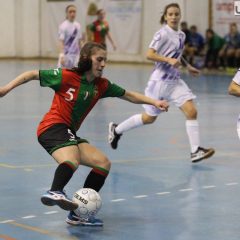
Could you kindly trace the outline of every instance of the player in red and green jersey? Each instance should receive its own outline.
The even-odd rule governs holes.
[[[106,48],[106,38],[108,38],[108,39],[112,45],[113,49],[116,50],[116,46],[114,42],[110,33],[109,25],[107,21],[105,19],[106,13],[103,9],[99,9],[97,12],[97,20],[92,23],[88,26],[88,28],[92,34],[92,41],[95,42],[103,44]]]
[[[37,134],[39,142],[46,150],[59,164],[55,172],[51,188],[41,198],[42,203],[49,206],[57,205],[66,210],[71,210],[66,220],[68,224],[77,225],[104,225],[101,220],[93,218],[84,221],[77,216],[73,211],[79,206],[67,197],[63,190],[80,164],[87,166],[92,168],[84,183],[84,188],[91,188],[98,192],[101,189],[109,172],[111,164],[107,157],[98,149],[76,135],[76,132],[87,115],[100,98],[111,97],[117,97],[138,104],[150,104],[162,110],[167,111],[168,105],[167,101],[155,100],[138,93],[126,90],[102,77],[103,70],[105,66],[107,54],[105,48],[100,44],[91,42],[85,44],[81,51],[78,67],[70,70],[63,69],[43,70],[35,70],[22,73],[4,87],[0,87],[0,97],[2,97],[16,87],[31,80],[40,80],[40,85],[46,87],[51,87],[55,92],[54,98],[50,110],[43,118],[39,125]]]

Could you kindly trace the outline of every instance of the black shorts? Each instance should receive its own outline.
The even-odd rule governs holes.
[[[72,145],[77,145],[81,143],[88,143],[88,141],[84,139],[82,139],[76,135],[75,131],[71,130],[66,124],[58,123],[60,124],[56,124],[49,128],[41,134],[38,138],[39,143],[43,146],[43,147],[50,155],[56,150],[60,148]]]

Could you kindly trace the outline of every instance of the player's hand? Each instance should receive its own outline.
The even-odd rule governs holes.
[[[188,63],[187,68],[188,70],[191,75],[195,77],[200,75],[200,70],[199,70],[191,65],[189,64]]]
[[[169,105],[167,101],[165,100],[157,100],[155,103],[155,107],[156,107],[161,110],[164,111],[166,111],[167,113],[169,106]]]
[[[181,65],[181,61],[179,59],[173,58],[168,58],[167,63],[171,65],[176,68],[180,66]]]
[[[0,87],[0,97],[4,97],[8,92],[7,88],[5,87]]]

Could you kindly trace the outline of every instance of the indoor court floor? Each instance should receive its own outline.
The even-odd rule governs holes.
[[[40,196],[50,187],[55,169],[57,165],[39,144],[36,137],[36,129],[44,113],[49,109],[53,95],[53,90],[40,87],[38,82],[34,81],[18,88],[0,100],[0,239],[9,240],[53,240],[61,239],[116,240],[120,239],[177,240],[239,240],[240,232],[240,185],[239,162],[240,144],[236,130],[236,124],[239,112],[239,99],[227,95],[227,88],[231,80],[231,76],[208,74],[192,80],[187,74],[182,76],[197,96],[196,103],[198,110],[202,146],[215,148],[216,152],[213,157],[203,162],[192,164],[190,160],[190,153],[183,114],[172,104],[168,113],[163,113],[154,124],[130,131],[122,136],[117,150],[112,150],[107,143],[108,122],[119,122],[143,110],[141,106],[117,99],[105,99],[99,102],[83,124],[78,134],[106,153],[112,163],[112,170],[101,193],[103,205],[97,217],[104,219],[104,227],[90,227],[70,226],[65,223],[66,212],[57,207],[47,207],[41,204]],[[143,92],[153,65],[128,65],[108,64],[105,70],[105,76],[127,89]],[[6,83],[25,70],[55,68],[55,61],[2,61],[0,63],[1,78],[0,86]],[[81,166],[65,189],[70,197],[81,186],[90,169]]]

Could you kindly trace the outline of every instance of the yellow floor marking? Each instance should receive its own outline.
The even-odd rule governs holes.
[[[33,168],[42,168],[56,166],[56,164],[50,164],[34,165],[24,165],[20,166],[7,164],[3,163],[0,163],[0,167],[12,169],[31,169],[30,172],[32,169]]]
[[[17,239],[10,237],[6,235],[0,235],[0,239],[7,240],[17,240]]]
[[[73,236],[65,236],[62,234],[53,232],[43,229],[36,227],[30,226],[28,225],[15,222],[10,222],[12,223],[7,223],[30,231],[36,232],[41,234],[50,236],[57,237],[61,239],[74,240],[76,240],[79,239]]]
[[[16,167],[12,165],[1,163],[0,162],[0,167],[8,168],[15,169]]]

